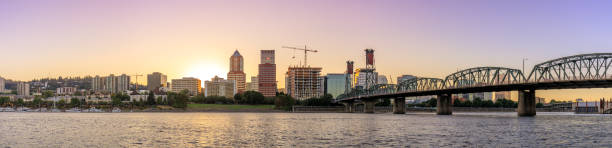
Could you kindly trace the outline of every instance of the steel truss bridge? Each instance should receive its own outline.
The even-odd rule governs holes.
[[[462,70],[451,74],[442,79],[421,77],[400,82],[397,84],[378,84],[366,89],[354,89],[345,94],[340,95],[336,101],[343,102],[359,100],[364,101],[375,99],[396,98],[402,97],[469,93],[485,92],[508,91],[559,89],[590,88],[605,88],[612,87],[612,53],[594,53],[590,54],[583,54],[559,58],[551,60],[535,65],[529,75],[525,75],[521,70],[503,67],[478,67]]]

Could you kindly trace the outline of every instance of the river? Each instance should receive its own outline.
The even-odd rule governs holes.
[[[593,114],[589,115],[575,115],[571,113],[540,113],[535,117],[517,117],[515,112],[497,113],[456,113],[451,116],[440,116],[428,113],[411,113],[403,115],[387,114],[335,113],[16,113],[0,113],[0,146],[5,147],[203,147],[207,146],[220,147],[400,147],[408,146],[417,147],[591,147],[612,147],[612,115]]]

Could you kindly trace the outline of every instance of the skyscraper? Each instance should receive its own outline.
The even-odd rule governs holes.
[[[167,76],[162,74],[163,73],[155,72],[151,74],[148,74],[147,77],[147,89],[151,91],[159,91],[157,90],[161,87],[166,87],[167,81]]]
[[[344,93],[345,93],[346,79],[346,75],[348,74],[327,74],[325,81],[325,87],[326,91],[325,92],[332,95],[334,97],[336,97]]]
[[[295,67],[289,67],[286,76],[286,85],[287,93],[297,100],[301,100],[322,96],[323,94],[321,86],[322,81],[320,75],[322,68],[306,67],[297,66]]]
[[[247,83],[247,89],[245,90],[250,91],[259,91],[258,88],[258,77],[254,76],[251,77],[251,82]]]
[[[227,75],[228,80],[232,80],[235,81],[237,90],[239,93],[245,91],[246,76],[244,72],[244,67],[243,69],[244,62],[243,58],[237,50],[236,50],[232,56],[230,58],[230,71]]]
[[[273,50],[261,50],[261,62],[259,65],[258,80],[258,89],[260,93],[267,97],[272,97],[276,95],[277,88],[276,75],[275,53],[275,51]]]

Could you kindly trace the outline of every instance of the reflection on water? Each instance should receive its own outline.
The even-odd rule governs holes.
[[[213,146],[248,147],[310,147],[314,146],[335,147],[355,146],[368,147],[432,146],[437,147],[526,147],[612,147],[612,115],[575,115],[571,113],[540,113],[535,117],[516,117],[516,113],[456,113],[452,116],[439,116],[432,114],[408,114],[404,115],[384,114],[307,113],[0,113],[0,146],[19,147],[190,147]]]

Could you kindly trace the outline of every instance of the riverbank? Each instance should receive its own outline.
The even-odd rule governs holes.
[[[39,108],[17,107],[12,108],[8,107],[0,108],[0,112],[72,112],[95,113],[124,112],[288,112],[283,110],[275,110],[273,105],[246,105],[224,104],[188,104],[187,108],[175,108],[170,106],[164,105],[160,105],[148,107],[116,107],[112,108],[108,107],[98,108],[93,107],[71,108],[54,109],[50,108]]]

